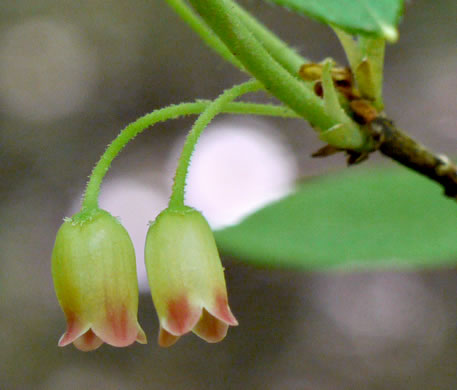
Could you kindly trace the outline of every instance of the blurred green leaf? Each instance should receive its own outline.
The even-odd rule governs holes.
[[[216,238],[222,253],[230,254],[244,261],[260,265],[318,270],[332,268],[352,269],[381,268],[418,268],[457,265],[457,202],[444,196],[440,187],[422,176],[403,168],[391,169],[369,169],[357,167],[340,174],[312,180],[301,186],[296,193],[266,207],[248,217],[238,225],[216,232]]]
[[[384,38],[390,41],[394,41],[398,38],[397,28],[403,9],[403,0],[268,0],[290,9],[298,13],[303,14],[327,24],[333,24],[350,33],[357,34],[370,35]]]

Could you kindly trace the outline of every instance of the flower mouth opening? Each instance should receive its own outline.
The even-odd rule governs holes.
[[[131,318],[126,307],[123,307],[119,312],[109,311],[106,315],[103,320],[95,323],[89,323],[83,326],[80,321],[76,320],[74,315],[69,315],[67,321],[67,331],[59,338],[58,346],[63,347],[73,343],[76,348],[82,351],[90,351],[96,349],[105,343],[115,347],[125,347],[137,342],[143,344],[147,343],[146,335],[136,320]]]
[[[159,345],[163,347],[169,347],[176,343],[182,335],[192,332],[204,340],[210,343],[216,343],[222,340],[226,337],[229,326],[235,326],[239,324],[229,308],[225,294],[218,294],[216,300],[213,310],[209,310],[204,307],[190,304],[186,296],[184,295],[177,299],[168,301],[167,316],[161,319],[158,340]]]

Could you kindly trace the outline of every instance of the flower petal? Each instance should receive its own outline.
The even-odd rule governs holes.
[[[106,312],[101,315],[93,325],[92,328],[95,334],[106,343],[116,347],[124,347],[134,343],[137,339],[145,341],[145,335],[138,323],[135,314],[129,312],[126,306],[116,307],[119,305],[110,304],[106,304],[105,307]]]
[[[195,327],[194,326],[193,332],[201,338],[210,343],[215,343],[220,341],[225,338],[229,325],[224,321],[222,321],[217,318],[213,316],[207,311],[204,308],[202,315],[199,321]]]
[[[58,342],[58,347],[63,347],[73,342],[78,338],[89,330],[90,326],[89,324],[83,325],[80,320],[79,322],[74,315],[67,314],[67,329],[65,333],[61,337]]]
[[[202,311],[201,307],[199,307],[190,303],[186,295],[182,295],[180,298],[169,300],[167,304],[167,317],[161,320],[161,326],[170,333],[176,336],[180,336],[191,331],[199,320]]]
[[[176,343],[179,340],[180,336],[176,336],[170,333],[161,327],[160,328],[158,342],[159,346],[164,347],[169,347]]]
[[[220,293],[216,293],[216,298],[213,307],[207,307],[208,312],[215,317],[229,325],[233,326],[237,326],[238,322],[232,313],[228,304],[227,295],[224,293],[218,292]]]
[[[90,328],[88,331],[75,340],[74,341],[73,343],[76,348],[84,352],[86,352],[94,350],[100,347],[103,343],[103,341],[98,337],[95,334]]]
[[[138,332],[137,336],[136,341],[137,342],[141,344],[147,344],[147,338],[144,331],[142,329],[138,323]]]

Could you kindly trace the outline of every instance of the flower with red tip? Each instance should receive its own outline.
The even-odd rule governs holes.
[[[191,331],[208,342],[219,342],[226,336],[229,325],[235,326],[238,324],[228,305],[227,294],[223,269],[212,232],[205,218],[197,211],[191,208],[180,210],[165,209],[148,229],[145,248],[145,260],[152,297],[160,321],[159,342],[160,346],[171,346],[183,335]]]
[[[57,297],[66,317],[67,329],[57,344],[62,347],[72,343],[83,352],[97,349],[103,342],[118,347],[125,347],[135,342],[146,343],[146,337],[137,320],[138,298],[138,288],[134,248],[127,232],[115,217],[103,210],[97,210],[88,216],[81,213],[65,221],[58,232],[52,255],[52,274]]]

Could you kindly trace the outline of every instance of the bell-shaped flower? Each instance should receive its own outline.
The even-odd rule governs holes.
[[[208,342],[218,342],[224,338],[230,325],[234,326],[238,324],[228,305],[226,286],[223,269],[212,232],[205,218],[197,211],[191,208],[180,210],[165,209],[148,229],[145,248],[145,262],[153,301],[160,321],[159,344],[163,346],[169,346],[175,343],[180,336],[192,331]]]
[[[138,298],[138,287],[134,249],[130,238],[127,232],[117,219],[104,210],[97,210],[88,218],[81,218],[81,214],[65,221],[58,232],[52,255],[52,274],[57,297],[66,317],[67,329],[57,344],[62,347],[72,343],[80,350],[87,351],[98,348],[103,342],[118,347],[125,347],[136,341],[146,344],[146,337],[137,320]]]

